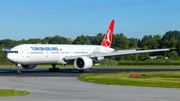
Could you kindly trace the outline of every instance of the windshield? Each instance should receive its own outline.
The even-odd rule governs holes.
[[[7,53],[18,53],[18,51],[10,51]]]

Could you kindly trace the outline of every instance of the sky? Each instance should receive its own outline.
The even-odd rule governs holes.
[[[127,38],[138,38],[142,39],[146,35],[155,35],[160,34],[162,37],[167,31],[176,30],[180,31],[180,0],[0,0],[0,40],[7,39],[18,40],[34,38],[38,38],[42,39],[46,37],[52,37],[58,35],[63,37],[75,39],[78,36],[85,35],[91,36],[95,36],[99,33],[106,33],[110,23],[113,18],[115,20],[114,33],[115,34],[123,33]]]

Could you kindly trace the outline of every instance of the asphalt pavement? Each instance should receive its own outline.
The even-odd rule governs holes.
[[[16,74],[16,70],[18,69],[15,68],[0,68],[0,76],[30,76],[47,77],[77,77],[81,75],[83,73],[79,73],[79,71],[75,68],[63,68],[59,70],[61,71],[57,72],[49,72],[49,69],[47,68],[38,68],[26,70],[27,69],[20,69],[22,73],[19,75]],[[105,73],[110,73],[127,72],[131,72],[129,71],[138,72],[143,72],[160,71],[180,71],[180,68],[92,68],[90,73],[94,74]]]
[[[0,101],[180,101],[180,89],[178,88],[169,88],[149,87],[131,86],[115,85],[99,84],[86,82],[78,80],[78,76],[82,74],[83,73],[79,73],[77,69],[72,68],[64,69],[66,68],[60,69],[60,72],[54,73],[52,73],[48,72],[48,68],[38,68],[30,70],[22,70],[22,74],[18,75],[16,73],[16,68],[0,68],[0,89],[11,89],[15,88],[15,90],[23,90],[28,91],[31,93],[29,95],[21,96],[4,97],[0,97]],[[142,71],[146,72],[151,71],[180,71],[180,69],[176,68],[172,69],[163,68],[159,69],[152,68],[150,69],[143,68],[139,69],[129,68],[127,69],[117,68],[111,69],[113,68],[106,69],[108,68],[102,68],[100,69],[91,69],[91,73],[112,73],[117,72]]]

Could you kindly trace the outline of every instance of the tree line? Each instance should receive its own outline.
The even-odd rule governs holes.
[[[166,56],[170,58],[170,59],[177,60],[179,59],[180,51],[180,32],[175,30],[174,31],[170,31],[166,32],[163,36],[158,35],[160,34],[154,35],[145,35],[142,39],[134,38],[128,38],[122,33],[117,34],[113,34],[112,43],[111,47],[117,50],[126,49],[140,48],[145,49],[173,48],[177,48],[177,49],[170,52],[148,53],[131,55],[121,56],[119,56],[115,57],[116,60],[128,60],[132,61],[134,60],[138,61],[142,61],[150,59],[149,55],[150,56],[157,55],[157,53],[160,57],[164,57]],[[77,38],[73,40],[74,39],[64,37],[57,35],[53,37],[46,37],[43,39],[38,39],[40,38],[35,39],[31,39],[25,40],[26,39],[18,40],[20,41],[7,39],[0,40],[0,45],[1,49],[4,48],[9,49],[15,46],[22,44],[39,44],[37,43],[46,44],[72,44],[91,45],[100,45],[105,35],[106,34],[99,33],[95,36],[88,36],[80,35],[82,36],[77,36]],[[0,51],[0,61],[7,61],[6,57],[6,53]]]

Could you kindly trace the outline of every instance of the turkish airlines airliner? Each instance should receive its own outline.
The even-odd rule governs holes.
[[[25,69],[32,69],[36,67],[38,65],[47,64],[51,64],[54,68],[49,71],[55,70],[59,70],[54,66],[57,65],[61,65],[74,64],[74,65],[80,72],[84,71],[88,71],[92,67],[93,63],[96,63],[106,58],[113,56],[119,56],[124,55],[141,53],[152,52],[168,51],[171,49],[162,49],[144,50],[136,51],[136,49],[132,50],[116,50],[112,48],[111,47],[112,38],[113,34],[113,29],[115,20],[112,20],[112,21],[103,40],[101,45],[77,45],[57,44],[24,44],[16,46],[9,50],[4,49],[3,51],[8,51],[7,58],[9,61],[20,66]],[[21,73],[18,68],[17,73]]]

